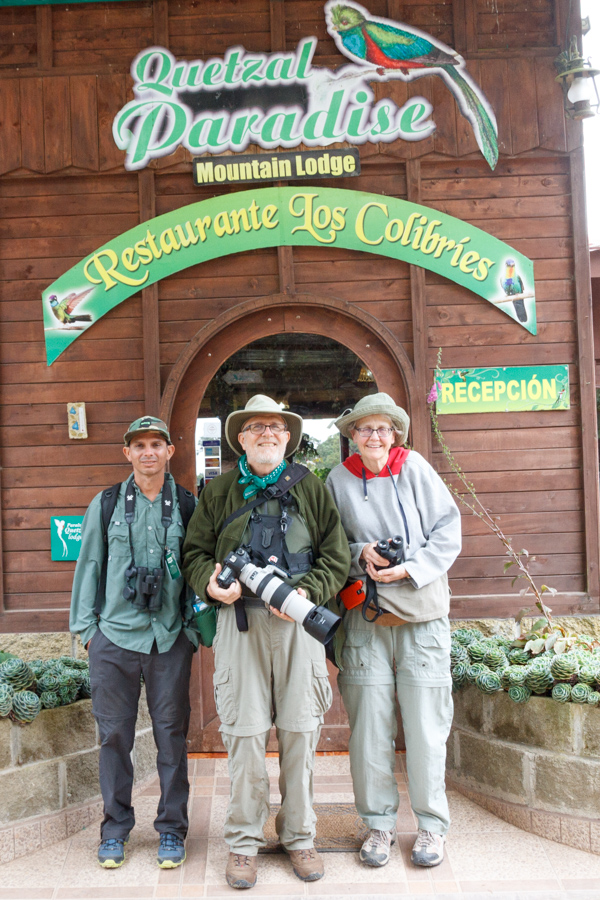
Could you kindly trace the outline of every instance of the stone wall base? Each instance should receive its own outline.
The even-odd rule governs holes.
[[[6,863],[59,842],[90,826],[98,825],[98,840],[100,840],[99,826],[103,813],[103,803],[101,797],[97,795],[86,802],[51,815],[36,816],[11,824],[7,827],[0,828],[0,864]],[[137,783],[133,790],[132,797],[139,796],[156,776],[156,771]]]
[[[456,790],[471,800],[500,818],[519,828],[544,838],[582,850],[600,855],[600,820],[530,808],[524,805],[488,796],[469,787],[452,777],[446,777],[447,788]]]

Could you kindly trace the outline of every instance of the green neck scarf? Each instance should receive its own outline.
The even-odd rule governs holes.
[[[247,461],[247,457],[245,453],[238,459],[238,465],[241,475],[237,483],[246,486],[243,493],[244,499],[248,500],[260,491],[265,489],[269,485],[275,483],[286,467],[287,463],[285,459],[269,474],[264,477],[257,476],[251,471]]]

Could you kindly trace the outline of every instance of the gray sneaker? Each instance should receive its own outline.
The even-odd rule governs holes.
[[[359,856],[360,860],[367,865],[377,867],[385,866],[389,860],[390,856],[391,847],[394,843],[396,838],[396,829],[388,831],[373,829],[369,833],[361,848]]]
[[[426,867],[433,867],[438,865],[443,861],[445,837],[419,828],[417,839],[412,849],[411,857],[411,861],[414,865]]]

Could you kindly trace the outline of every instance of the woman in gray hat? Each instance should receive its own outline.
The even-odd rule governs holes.
[[[370,832],[360,851],[360,860],[370,866],[386,865],[395,836],[399,797],[395,777],[396,697],[400,707],[405,735],[409,794],[419,831],[410,857],[415,865],[434,866],[442,862],[449,815],[444,783],[446,744],[452,720],[448,571],[461,549],[460,513],[442,479],[418,452],[404,448],[409,428],[409,417],[385,392],[364,397],[334,423],[342,434],[355,442],[359,450],[331,472],[326,482],[339,510],[352,555],[350,582],[359,581],[342,596],[346,605],[339,685],[351,726],[350,759],[357,810]],[[377,553],[377,541],[401,538],[387,549],[392,556],[398,543],[399,559],[391,561]]]

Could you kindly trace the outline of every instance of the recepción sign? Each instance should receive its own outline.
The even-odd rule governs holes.
[[[78,560],[81,543],[81,535],[83,516],[69,516],[51,517],[50,521],[51,533],[51,560],[56,561]]]
[[[436,272],[493,303],[532,334],[536,333],[533,262],[503,242],[472,225],[428,207],[392,197],[356,191],[311,186],[299,191],[296,187],[260,188],[218,196],[177,209],[145,222],[111,240],[60,277],[42,295],[48,366],[93,322],[139,290],[189,266],[229,254],[282,245],[309,246],[330,245],[394,258]]]
[[[567,365],[470,369],[447,369],[436,372],[437,394],[436,413],[444,414],[527,411],[534,410],[561,410],[570,409],[569,374]]]

